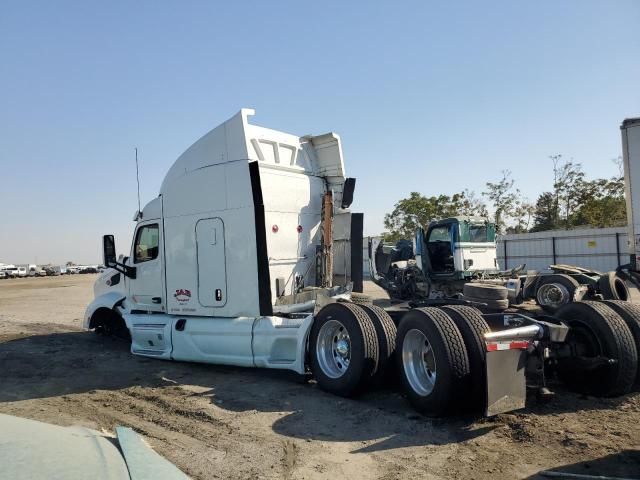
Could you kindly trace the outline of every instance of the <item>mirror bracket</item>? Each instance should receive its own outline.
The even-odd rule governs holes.
[[[116,260],[115,240],[113,235],[103,235],[103,263],[106,267],[114,269],[129,278],[134,279],[136,278],[136,267],[129,266]]]

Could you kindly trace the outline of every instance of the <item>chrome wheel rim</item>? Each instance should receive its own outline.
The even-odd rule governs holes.
[[[536,296],[539,304],[545,306],[558,307],[570,302],[570,295],[568,290],[564,285],[557,283],[543,284],[539,289]]]
[[[403,368],[407,379],[411,387],[418,395],[425,396],[430,395],[434,388],[436,380],[436,361],[432,346],[426,336],[421,330],[413,329],[407,332],[403,341],[402,350]]]
[[[339,378],[345,374],[349,367],[351,356],[351,342],[349,334],[345,326],[337,320],[330,319],[322,325],[318,334],[316,346],[316,354],[318,363],[323,373],[330,378]]]

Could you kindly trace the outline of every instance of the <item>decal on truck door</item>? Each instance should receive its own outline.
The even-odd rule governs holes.
[[[187,289],[176,289],[174,296],[176,300],[180,305],[184,305],[190,301],[191,297],[191,291]]]
[[[197,264],[198,272],[198,302],[205,307],[223,307],[226,303],[226,269],[224,225],[220,218],[210,218],[197,221],[196,228]],[[182,298],[191,296],[182,295]]]

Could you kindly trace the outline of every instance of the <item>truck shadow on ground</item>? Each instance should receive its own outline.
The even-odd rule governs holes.
[[[550,471],[578,475],[587,475],[593,478],[625,478],[630,479],[639,478],[640,468],[640,451],[636,450],[625,450],[618,453],[595,459],[547,469]],[[526,480],[543,480],[549,478],[538,473],[526,478]]]
[[[504,425],[500,419],[480,420],[476,417],[429,418],[417,415],[396,390],[377,390],[369,392],[356,399],[339,398],[321,391],[314,382],[303,383],[297,375],[284,371],[219,366],[165,361],[134,356],[129,353],[129,344],[123,341],[86,332],[64,332],[28,336],[0,337],[0,403],[87,393],[97,390],[119,390],[135,387],[161,388],[168,387],[185,387],[179,395],[204,397],[217,407],[234,412],[256,411],[283,413],[271,426],[277,434],[307,440],[363,443],[354,452],[368,452],[420,445],[441,445],[474,439]],[[602,399],[598,404],[567,392],[569,397],[558,403],[541,406],[534,405],[523,413],[558,413],[566,409],[572,411],[588,408],[614,408],[619,399]]]

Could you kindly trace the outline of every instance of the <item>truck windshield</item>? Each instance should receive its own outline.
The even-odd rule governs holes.
[[[449,229],[447,225],[443,225],[445,226],[440,226],[434,227],[431,231],[429,235],[428,242],[449,242],[451,241]]]
[[[476,224],[462,223],[460,226],[460,234],[461,242],[482,243],[495,242],[495,229],[492,224]]]

